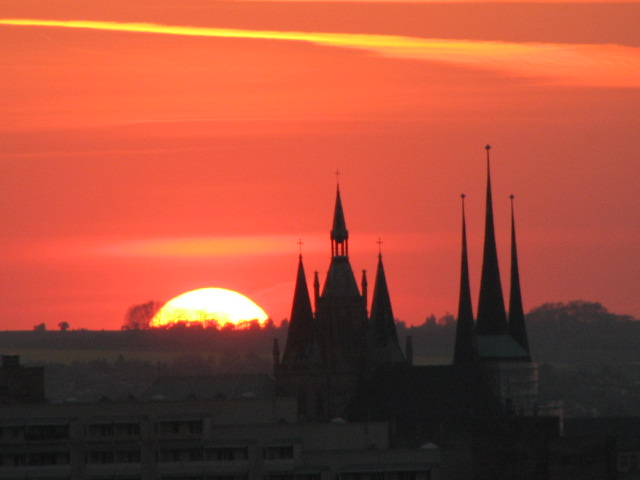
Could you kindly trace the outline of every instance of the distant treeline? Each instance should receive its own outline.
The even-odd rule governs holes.
[[[167,329],[122,330],[118,331],[64,330],[0,331],[0,351],[41,349],[48,350],[82,350],[131,352],[135,351],[203,353],[228,354],[250,353],[261,357],[270,358],[275,338],[283,351],[289,322],[285,321],[279,327],[270,322],[263,328],[257,326],[244,330],[240,330],[177,326]],[[640,343],[640,322],[630,316],[611,313],[599,303],[580,301],[573,301],[568,303],[548,303],[535,308],[526,315],[529,339],[533,356],[539,362],[567,361],[572,363],[572,352],[576,353],[574,361],[588,361],[591,355],[597,361],[598,354],[619,356],[622,361],[640,360],[638,350]],[[421,326],[408,326],[403,322],[397,322],[398,335],[403,349],[407,335],[412,337],[415,357],[418,361],[422,358],[451,358],[455,334],[455,318],[449,314],[437,319],[434,315],[428,317]]]
[[[209,329],[179,325],[169,329],[133,329],[117,331],[97,331],[62,329],[51,331],[41,328],[30,331],[0,331],[0,353],[20,353],[24,365],[45,365],[46,394],[49,401],[58,402],[71,398],[81,401],[95,401],[105,397],[115,399],[140,396],[158,375],[206,375],[226,373],[273,373],[272,351],[274,339],[278,339],[281,353],[284,349],[288,325],[287,321],[276,327],[271,321],[263,329],[256,326],[247,330]],[[640,415],[640,322],[630,316],[612,314],[598,303],[576,302],[545,304],[531,310],[527,316],[529,338],[533,357],[540,365],[540,393],[542,402],[563,400],[566,416],[603,415]],[[398,321],[398,334],[403,348],[407,335],[412,337],[416,364],[451,362],[455,330],[455,318],[449,314],[438,318],[432,315],[422,325],[409,327]]]

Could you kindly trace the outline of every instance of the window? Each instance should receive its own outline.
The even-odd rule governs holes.
[[[270,460],[293,459],[294,455],[293,446],[269,446],[264,449],[263,454],[265,459]]]
[[[86,462],[90,464],[97,464],[140,463],[140,453],[139,449],[127,449],[125,450],[109,450],[91,451],[85,455]]]
[[[156,433],[162,435],[198,434],[201,434],[203,430],[203,424],[202,420],[185,420],[181,421],[164,421],[156,423]]]
[[[25,427],[25,433],[24,438],[27,440],[37,441],[38,440],[45,440],[64,439],[69,437],[69,426],[65,424],[66,425],[30,425]]]
[[[31,466],[58,465],[62,465],[69,464],[70,460],[69,454],[65,452],[41,452],[37,453],[32,453],[28,454],[27,459],[27,464]]]
[[[24,434],[24,427],[20,426],[5,426],[0,428],[0,439],[16,439],[23,438]]]
[[[198,462],[203,460],[203,450],[200,448],[195,448],[189,449],[185,448],[183,449],[172,449],[159,451],[156,456],[158,462],[164,463],[179,462]]]
[[[204,452],[204,456],[206,461],[223,461],[246,460],[248,457],[248,451],[246,447],[218,447],[214,448],[206,448]]]
[[[140,434],[140,427],[139,423],[115,423],[114,426],[114,434],[118,436],[136,436]]]
[[[264,480],[294,480],[294,478],[293,474],[271,474],[269,475],[265,475],[261,478]]]

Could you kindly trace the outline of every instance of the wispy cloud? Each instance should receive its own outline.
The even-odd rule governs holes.
[[[533,78],[549,83],[578,86],[601,87],[640,87],[640,48],[615,45],[528,43],[434,39],[389,35],[329,33],[231,29],[166,25],[147,23],[129,23],[74,20],[0,19],[0,25],[67,28],[151,34],[305,42],[316,45],[359,50],[388,57],[447,63],[462,67],[495,71],[510,75]]]
[[[152,238],[118,242],[98,248],[100,253],[112,256],[131,257],[155,257],[159,258],[176,257],[182,258],[207,257],[288,254],[295,250],[294,238],[286,236],[252,236],[248,237],[204,237],[182,238]]]

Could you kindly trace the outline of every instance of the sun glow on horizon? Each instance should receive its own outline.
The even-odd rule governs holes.
[[[233,324],[237,328],[243,328],[248,326],[254,321],[258,321],[262,327],[269,317],[260,306],[247,297],[235,291],[222,288],[201,288],[184,293],[168,301],[156,314],[150,323],[150,327],[161,327],[181,323],[198,323],[204,325],[213,324],[219,327],[223,327],[227,324]]]

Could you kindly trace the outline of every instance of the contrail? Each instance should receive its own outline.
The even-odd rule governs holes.
[[[303,42],[320,46],[352,49],[383,56],[404,59],[441,62],[465,67],[495,71],[521,77],[529,77],[543,83],[598,87],[640,87],[640,48],[615,45],[534,43],[432,39],[393,35],[254,30],[166,25],[151,23],[132,23],[78,20],[0,19],[0,25],[15,26],[64,28],[149,34]]]

